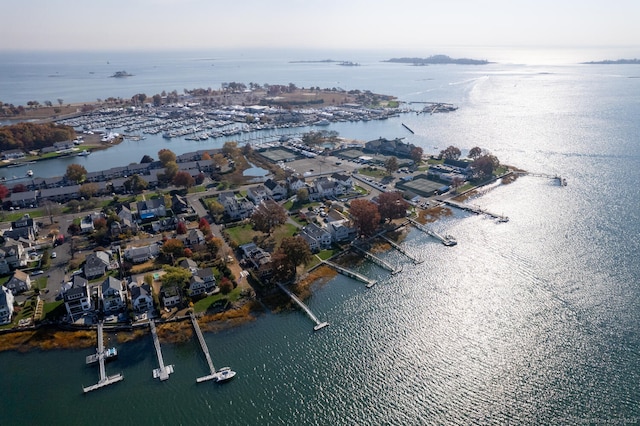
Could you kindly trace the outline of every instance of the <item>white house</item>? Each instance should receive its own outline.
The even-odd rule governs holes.
[[[133,283],[130,286],[131,303],[134,311],[138,313],[149,312],[147,311],[153,310],[153,302],[152,289],[148,284],[144,283],[141,284]]]
[[[252,187],[247,188],[247,198],[252,201],[256,205],[258,205],[264,201],[270,198],[270,196],[265,186],[261,185],[259,185]]]
[[[76,274],[73,278],[71,287],[64,294],[64,301],[67,312],[70,318],[70,322],[75,322],[85,314],[93,309],[88,282],[87,280]]]
[[[284,199],[287,195],[287,191],[286,187],[275,181],[269,178],[264,184],[264,188],[265,187],[270,197],[277,201]]]
[[[316,252],[330,247],[332,243],[332,238],[330,233],[325,230],[314,223],[311,223],[303,228],[300,234],[300,236],[306,240],[312,252]]]
[[[14,311],[13,307],[14,301],[14,297],[11,291],[4,286],[0,286],[0,324],[5,324],[10,323]]]
[[[161,294],[160,294],[163,306],[167,308],[181,304],[181,299],[180,292],[177,286],[172,286],[170,287],[165,287],[161,289]]]
[[[105,314],[114,313],[118,312],[126,307],[126,295],[121,281],[112,277],[107,277],[100,286],[101,294],[100,294],[103,310]]]

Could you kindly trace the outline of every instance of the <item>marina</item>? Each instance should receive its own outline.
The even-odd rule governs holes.
[[[285,292],[296,304],[302,308],[305,312],[312,320],[316,324],[312,330],[317,331],[329,325],[329,322],[321,322],[315,315],[308,307],[307,305],[302,302],[299,298],[285,287],[285,286],[278,282],[277,284],[283,292]]]
[[[104,345],[103,323],[99,321],[97,328],[97,349],[95,354],[87,356],[86,361],[87,364],[92,364],[97,361],[99,364],[99,381],[95,384],[87,387],[83,387],[83,392],[87,393],[123,380],[122,374],[118,374],[110,376],[106,376],[106,368],[105,364],[106,358],[110,358],[118,354],[117,353],[114,348],[105,351]]]

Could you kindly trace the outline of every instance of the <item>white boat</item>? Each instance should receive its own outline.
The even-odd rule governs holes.
[[[79,156],[86,156],[90,155],[90,151],[86,150],[84,150],[80,152],[76,155]]]
[[[233,371],[228,367],[224,367],[219,370],[215,373],[216,378],[216,382],[220,383],[228,381],[232,379],[236,374],[237,373]]]
[[[33,172],[32,170],[28,170],[26,173],[27,176],[29,177],[33,176]]]

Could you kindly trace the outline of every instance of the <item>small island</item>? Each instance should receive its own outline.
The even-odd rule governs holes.
[[[134,76],[131,74],[123,70],[122,71],[118,71],[116,72],[111,76],[109,77],[116,78],[122,78]]]
[[[635,59],[623,59],[611,60],[593,61],[580,63],[583,64],[592,65],[596,64],[613,65],[623,64],[621,65],[632,64],[640,64],[640,59],[639,59],[633,58]]]
[[[418,66],[447,64],[466,65],[485,65],[491,63],[486,60],[480,60],[465,58],[452,58],[446,55],[433,55],[426,58],[410,57],[392,58],[382,62],[402,63],[406,63]]]

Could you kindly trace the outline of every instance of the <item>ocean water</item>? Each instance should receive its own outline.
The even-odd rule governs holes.
[[[403,101],[448,101],[460,107],[454,114],[407,115],[383,122],[341,123],[330,126],[344,136],[367,140],[380,136],[403,137],[431,152],[453,144],[464,150],[477,145],[493,152],[501,161],[529,171],[566,176],[569,186],[561,187],[551,179],[528,176],[469,201],[510,218],[507,224],[459,211],[431,226],[437,231],[455,236],[459,245],[448,249],[417,230],[411,230],[402,246],[425,261],[417,266],[393,250],[382,257],[404,269],[394,276],[366,262],[358,270],[379,281],[372,289],[342,276],[315,290],[307,305],[330,326],[314,334],[311,321],[300,311],[262,315],[250,324],[206,336],[215,366],[230,365],[239,375],[224,386],[195,383],[195,378],[206,374],[206,364],[196,341],[163,347],[165,363],[175,364],[175,372],[166,383],[151,378],[157,362],[150,337],[119,347],[120,358],[107,366],[108,374],[123,372],[125,381],[85,396],[80,388],[97,381],[97,369],[83,366],[88,351],[0,353],[0,424],[156,424],[160,425],[335,424],[576,424],[640,422],[639,387],[640,304],[639,227],[640,182],[639,157],[640,68],[632,66],[600,66],[553,62],[525,65],[520,61],[506,61],[481,67],[451,66],[415,67],[384,63],[370,53],[357,56],[282,57],[275,54],[264,58],[204,56],[190,62],[164,57],[179,72],[146,77],[140,56],[123,62],[103,57],[90,63],[76,56],[76,68],[97,70],[106,61],[137,76],[123,82],[105,78],[97,84],[81,72],[68,83],[45,84],[36,76],[41,91],[70,101],[83,92],[96,97],[124,96],[176,87],[215,87],[217,81],[277,82],[365,89],[398,96]],[[133,159],[157,151],[164,141],[148,140],[118,146]],[[340,67],[329,64],[290,64],[287,60],[328,58],[361,61],[362,67]],[[5,80],[7,64],[1,60],[1,100],[33,98],[34,91],[22,96],[9,90]],[[169,146],[177,153],[197,149],[179,140]],[[413,136],[402,130],[403,121],[416,132]],[[103,85],[126,84],[121,92]],[[30,65],[38,71],[45,67],[36,59]],[[606,59],[597,53],[580,60]]]

